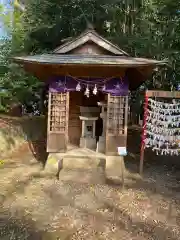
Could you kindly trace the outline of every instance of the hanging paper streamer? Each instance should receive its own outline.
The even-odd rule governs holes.
[[[154,99],[149,98],[148,101],[147,117],[146,120],[145,133],[146,137],[145,142],[145,148],[152,148],[152,150],[156,152],[157,155],[174,155],[178,156],[180,153],[180,102],[173,99],[171,103],[170,103],[153,100]]]
[[[76,91],[80,92],[81,90],[81,86],[79,82],[76,87]]]
[[[97,95],[97,91],[98,92],[96,84],[95,85],[93,92],[94,95]]]
[[[90,94],[89,86],[87,85],[85,93],[85,97],[86,95],[88,99]]]

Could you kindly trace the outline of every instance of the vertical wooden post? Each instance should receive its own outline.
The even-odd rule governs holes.
[[[108,139],[108,135],[109,125],[109,117],[107,116],[109,116],[110,102],[110,95],[108,92],[107,97],[107,115],[106,126],[106,130],[105,134],[106,138],[106,145],[105,154],[107,154]]]
[[[68,92],[66,92],[66,124],[65,131],[66,145],[68,145],[69,141],[69,113],[70,99],[70,93]]]
[[[51,99],[52,95],[51,92],[49,92],[48,97],[48,116],[47,131],[47,137],[48,135],[51,130],[51,123],[50,125],[51,117]]]
[[[126,137],[126,145],[127,147],[127,142],[128,128],[128,105],[129,99],[127,95],[125,98],[125,110],[124,125],[124,134]]]
[[[85,136],[85,122],[86,121],[82,120],[82,133],[81,137],[84,138]]]
[[[124,157],[122,157],[121,162],[121,171],[122,185],[122,189],[124,189],[125,181],[124,174],[125,168],[124,161]]]
[[[93,138],[97,137],[95,135],[97,134],[95,133],[96,127],[96,123],[97,122],[93,121]]]
[[[140,175],[144,174],[143,173],[144,159],[145,144],[146,134],[146,123],[147,119],[148,103],[148,99],[147,92],[145,92],[145,96],[144,109],[144,113],[143,126],[142,137],[141,144],[140,159]]]

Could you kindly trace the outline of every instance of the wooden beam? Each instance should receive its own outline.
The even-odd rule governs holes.
[[[147,97],[153,97],[168,98],[180,98],[180,91],[171,91],[173,92],[169,91],[161,91],[157,90],[157,91],[152,90],[148,90],[146,93]]]
[[[51,64],[51,65],[47,64],[25,63],[23,67],[28,72],[32,74],[38,78],[43,81],[47,81],[50,77],[55,76],[61,76],[70,75],[76,77],[98,77],[102,78],[121,77],[125,75],[126,74],[129,81],[129,90],[134,90],[138,88],[149,76],[153,72],[153,68],[148,66],[149,67],[137,68],[130,68],[114,66],[107,66],[109,67],[101,66],[79,65],[80,66],[64,65],[56,65]]]

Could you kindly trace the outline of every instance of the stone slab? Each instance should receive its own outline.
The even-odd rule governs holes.
[[[105,153],[105,148],[106,144],[105,146],[106,142],[104,137],[100,137],[98,142],[97,145],[97,152],[101,153]]]
[[[125,170],[124,159],[124,157],[118,156],[106,156],[106,176],[109,177],[121,177],[122,175],[122,170],[126,171]]]

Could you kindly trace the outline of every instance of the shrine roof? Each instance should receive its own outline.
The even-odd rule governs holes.
[[[113,55],[125,56],[129,56],[130,55],[121,49],[116,45],[106,39],[97,33],[93,28],[89,27],[84,32],[77,37],[72,39],[72,40],[65,43],[56,48],[53,52],[54,53],[62,54],[66,54],[80,46],[88,42],[92,42],[102,48],[103,48],[108,51]]]
[[[103,66],[106,65],[113,66],[113,65],[125,67],[131,67],[161,65],[168,63],[164,61],[158,61],[154,59],[139,58],[135,58],[127,56],[119,56],[99,55],[76,55],[72,54],[68,55],[60,54],[41,54],[43,55],[24,56],[18,57],[14,57],[13,60],[18,63],[32,63],[43,64],[47,64],[54,65],[52,64],[61,65],[91,65]]]

